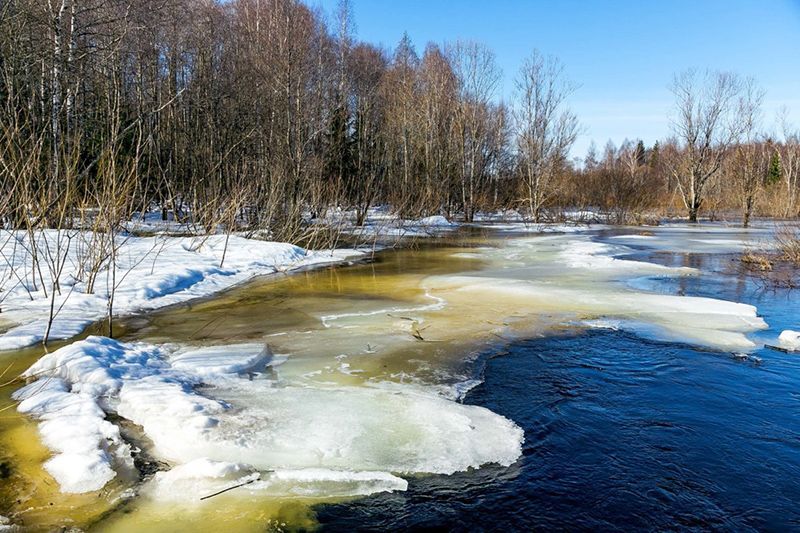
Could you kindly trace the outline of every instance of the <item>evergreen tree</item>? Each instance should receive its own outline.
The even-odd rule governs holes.
[[[403,36],[398,44],[394,54],[394,64],[403,66],[404,68],[411,69],[415,69],[418,65],[419,61],[419,57],[407,32],[404,32]]]
[[[772,185],[778,182],[782,179],[782,169],[780,157],[777,151],[775,151],[771,159],[767,174],[766,179],[768,185]]]
[[[335,108],[331,114],[329,126],[325,136],[325,176],[335,188],[340,193],[344,187],[352,183],[351,177],[354,171],[353,142],[349,120],[348,111],[345,106],[340,105]]]
[[[645,147],[643,141],[639,140],[636,147],[635,152],[635,158],[638,166],[644,166],[646,162],[646,152]]]
[[[650,149],[648,156],[648,163],[650,168],[655,169],[659,161],[659,157],[660,153],[659,152],[660,148],[658,140],[656,141],[652,149]]]

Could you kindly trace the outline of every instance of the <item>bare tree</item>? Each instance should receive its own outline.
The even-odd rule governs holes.
[[[563,65],[557,58],[544,56],[537,50],[524,62],[516,81],[518,99],[514,114],[519,168],[523,179],[526,197],[524,201],[527,205],[530,217],[537,223],[540,219],[542,208],[555,192],[555,180],[560,167],[567,162],[569,150],[574,142],[578,132],[578,122],[576,116],[564,106],[567,98],[577,88],[565,78]]]
[[[744,130],[746,121],[742,119],[739,99],[744,86],[739,77],[732,73],[720,72],[699,74],[692,69],[675,76],[671,88],[675,98],[675,116],[672,126],[680,145],[675,157],[669,161],[670,171],[674,178],[691,222],[696,222],[703,203],[706,184],[720,171],[724,159],[730,148],[738,142]]]
[[[761,107],[765,91],[757,87],[753,79],[746,79],[742,85],[741,94],[738,99],[736,114],[741,125],[741,140],[733,149],[732,164],[728,170],[736,194],[742,209],[742,226],[748,228],[758,194],[764,184],[767,169],[772,153],[769,145],[760,139]]]
[[[497,116],[491,102],[496,92],[500,77],[500,71],[496,64],[494,53],[482,44],[473,42],[459,42],[450,49],[449,53],[458,82],[459,94],[458,104],[456,108],[456,139],[460,163],[459,168],[461,199],[465,220],[469,222],[473,220],[477,194],[487,178],[495,158],[500,154],[496,146],[498,122],[491,119]]]
[[[800,130],[795,129],[787,120],[788,110],[782,110],[780,119],[783,136],[783,141],[779,149],[780,164],[783,183],[785,190],[785,200],[784,216],[789,217],[797,216],[799,213],[797,198],[800,193]]]

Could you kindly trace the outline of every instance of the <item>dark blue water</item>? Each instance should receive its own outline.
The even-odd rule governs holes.
[[[510,468],[490,467],[450,476],[412,478],[408,492],[373,496],[341,505],[321,506],[317,512],[324,530],[453,530],[457,531],[560,530],[774,530],[800,530],[800,356],[760,348],[755,354],[761,362],[739,359],[730,354],[698,350],[689,346],[656,342],[622,332],[593,330],[568,335],[515,343],[486,361],[483,384],[471,392],[465,402],[484,406],[517,422],[525,431],[524,455]],[[724,256],[688,258],[716,275],[680,280],[646,280],[650,290],[707,296],[754,303],[772,328],[761,336],[767,338],[800,321],[800,294],[766,290],[756,282],[727,270]],[[668,264],[688,259],[667,254],[655,260]]]

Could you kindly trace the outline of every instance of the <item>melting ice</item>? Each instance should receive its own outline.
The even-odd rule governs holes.
[[[306,311],[318,319],[318,327],[283,331],[262,341],[222,346],[186,346],[127,343],[94,336],[44,356],[25,373],[33,382],[17,392],[21,410],[38,418],[43,441],[54,454],[44,466],[66,492],[92,492],[132,470],[131,449],[107,415],[112,413],[136,424],[153,445],[149,453],[173,467],[154,476],[141,491],[156,497],[198,501],[199,496],[246,482],[241,491],[270,496],[340,496],[406,489],[409,474],[451,474],[490,463],[510,466],[521,454],[523,433],[513,422],[486,409],[452,401],[478,382],[466,378],[454,384],[443,370],[446,359],[463,360],[476,342],[505,335],[540,333],[544,325],[581,323],[587,326],[625,328],[657,339],[684,342],[726,351],[746,351],[754,346],[747,335],[766,326],[753,306],[712,299],[650,293],[634,289],[629,282],[640,277],[702,276],[702,272],[625,259],[628,241],[647,242],[651,237],[618,239],[612,244],[597,242],[585,234],[512,238],[498,246],[451,252],[463,259],[476,259],[477,268],[452,275],[406,277],[404,282],[415,287],[417,298],[398,302],[389,296],[332,303]],[[420,369],[417,373],[385,370],[399,361]],[[659,238],[660,247],[670,246],[669,238]],[[721,242],[719,249],[728,251],[730,243]],[[724,233],[718,241],[733,240]]]

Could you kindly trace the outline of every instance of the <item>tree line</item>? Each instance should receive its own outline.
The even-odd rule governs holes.
[[[726,73],[683,73],[673,83],[676,107],[672,137],[653,147],[634,141],[590,152],[581,164],[569,158],[581,125],[567,104],[575,89],[558,59],[533,51],[514,78],[514,99],[505,103],[499,96],[501,72],[491,49],[472,41],[426,45],[420,55],[407,35],[390,51],[355,39],[350,6],[344,1],[333,19],[295,0],[0,0],[0,217],[7,228],[84,226],[110,232],[135,214],[155,210],[211,233],[220,227],[261,230],[274,239],[301,241],[333,207],[354,212],[356,224],[363,224],[370,205],[389,204],[402,218],[438,214],[471,221],[477,212],[512,207],[534,222],[553,217],[563,208],[590,207],[608,212],[618,222],[629,222],[658,210],[682,209],[691,219],[726,208],[740,209],[746,219],[772,197],[781,206],[769,214],[797,215],[799,134],[788,126],[779,141],[760,134],[761,93],[754,82]]]

